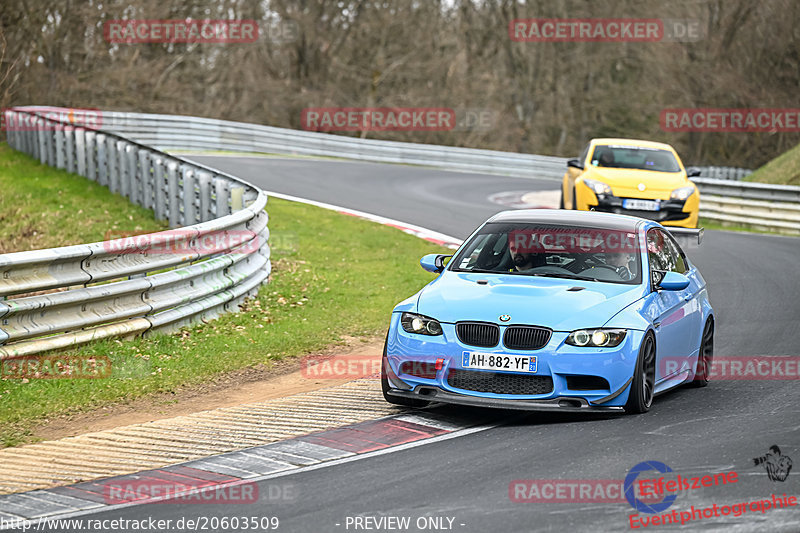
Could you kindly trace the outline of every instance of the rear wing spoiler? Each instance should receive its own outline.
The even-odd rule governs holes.
[[[702,241],[704,233],[704,228],[699,228],[695,229],[663,226],[681,246],[681,247],[686,249],[689,248],[699,247]]]

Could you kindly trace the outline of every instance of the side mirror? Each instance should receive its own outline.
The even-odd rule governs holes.
[[[581,170],[585,169],[584,168],[583,164],[577,159],[571,159],[567,161],[567,167],[574,168]]]
[[[687,178],[695,177],[699,177],[701,175],[701,171],[699,168],[693,167],[688,167],[686,170]]]
[[[668,271],[664,275],[659,283],[658,283],[656,288],[671,291],[680,291],[686,289],[689,285],[690,282],[688,278],[682,274],[676,272]]]
[[[421,258],[420,263],[421,267],[425,270],[432,273],[439,273],[443,271],[445,266],[444,260],[453,256],[449,255],[439,254],[427,254]]]

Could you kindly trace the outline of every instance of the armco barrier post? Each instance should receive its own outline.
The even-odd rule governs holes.
[[[71,126],[64,126],[64,140],[65,162],[65,168],[68,172],[75,173],[76,168],[75,159],[75,138],[74,136],[75,128]]]
[[[28,143],[26,134],[26,130],[30,129],[31,125],[27,117],[17,116],[13,118],[15,119],[16,123],[11,126],[11,131],[7,130],[6,134],[17,148],[15,149],[28,154]]]
[[[82,128],[76,128],[74,133],[75,137],[76,172],[83,177],[87,177],[86,160],[88,151],[86,145],[85,130]]]
[[[96,140],[97,134],[92,131],[86,130],[84,134],[86,149],[86,174],[87,178],[93,181],[98,181],[97,170],[97,147]]]
[[[48,165],[52,148],[51,144],[53,140],[53,132],[46,129],[46,123],[44,119],[40,119],[38,126],[39,127],[40,147],[40,162],[43,164]]]
[[[118,148],[119,176],[118,189],[118,193],[124,197],[128,197],[129,186],[130,182],[130,166],[128,161],[129,153],[128,149],[130,148],[129,143],[123,141],[123,142],[117,144]]]
[[[31,156],[37,159],[40,157],[39,152],[40,149],[39,136],[37,125],[34,121],[33,126],[33,131],[29,132],[31,147],[31,153],[30,151]]]
[[[166,210],[167,212],[165,182],[165,162],[162,157],[157,155],[152,158],[153,176],[152,184],[153,202],[153,211],[157,220],[162,221],[167,219]]]
[[[205,171],[198,171],[197,176],[200,194],[199,195],[200,206],[199,213],[199,221],[204,222],[215,218],[211,212],[211,174]]]
[[[55,130],[55,166],[60,169],[65,169],[65,143],[64,126],[59,124],[54,124]]]
[[[56,167],[57,163],[57,155],[56,134],[53,123],[43,119],[42,125],[45,131],[47,147],[45,159],[45,165]]]
[[[118,192],[118,182],[119,178],[115,174],[119,173],[118,172],[117,140],[110,136],[105,136],[105,141],[106,147],[105,151],[106,163],[106,174],[107,182],[104,184],[113,192]]]
[[[124,168],[122,156],[124,146],[124,142],[109,136],[108,141],[109,186],[112,193],[119,194],[121,189],[120,183],[124,178]]]
[[[138,204],[140,177],[138,170],[138,148],[133,145],[129,144],[126,147],[126,155],[125,159],[128,167],[127,178],[123,185],[124,191],[123,195],[127,197],[131,203]]]
[[[183,226],[196,224],[198,221],[196,204],[195,199],[196,194],[195,187],[195,172],[187,166],[181,165],[181,171],[183,182],[182,190],[183,202],[183,211],[180,223]]]
[[[151,154],[146,150],[138,149],[138,156],[139,174],[140,178],[133,183],[138,186],[134,187],[136,202],[143,207],[149,209],[153,209],[152,198],[152,192],[154,176],[151,164]]]
[[[178,163],[170,160],[167,164],[167,196],[168,200],[167,211],[168,223],[170,228],[174,228],[180,225],[181,216],[179,199],[180,200],[179,190]]]
[[[216,199],[216,216],[221,217],[230,214],[229,203],[229,197],[228,193],[229,187],[227,180],[220,178],[214,178],[213,182],[214,184]]]
[[[99,133],[96,135],[97,157],[97,180],[99,184],[108,187],[109,183],[109,165],[107,148],[106,135]]]
[[[44,122],[41,118],[37,117],[36,120],[36,126],[38,141],[38,158],[41,164],[46,164],[48,151],[48,138],[47,133],[44,129]]]
[[[20,143],[17,133],[19,121],[21,118],[18,113],[11,110],[5,110],[3,112],[6,129],[7,142],[9,146],[16,150],[19,150]]]

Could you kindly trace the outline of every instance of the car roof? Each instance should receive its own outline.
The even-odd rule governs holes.
[[[662,150],[674,151],[674,149],[671,145],[664,143],[652,141],[634,139],[616,138],[596,138],[591,140],[591,144],[595,146],[598,145],[623,145],[647,148],[664,149]]]
[[[626,231],[635,231],[640,224],[651,222],[644,219],[630,216],[590,211],[578,211],[558,209],[520,209],[500,212],[491,217],[486,223],[533,223],[566,225]]]

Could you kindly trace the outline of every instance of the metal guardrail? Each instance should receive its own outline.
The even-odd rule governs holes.
[[[103,111],[101,118],[104,127],[166,150],[204,150],[324,156],[366,161],[412,164],[458,171],[476,172],[530,178],[561,180],[565,170],[566,158],[421,144],[365,139],[313,132],[300,131],[245,123],[195,117]],[[782,214],[794,212],[792,206],[800,205],[800,187],[758,184],[738,181],[751,172],[746,169],[727,167],[694,167],[700,169],[702,177],[693,179],[703,196],[720,196],[732,199],[724,203],[701,200],[700,216],[719,222],[742,224],[784,233],[800,234],[800,223],[791,218],[781,219]],[[768,201],[771,216],[765,217],[765,206],[747,203],[747,200]]]
[[[5,110],[8,144],[46,164],[80,174],[125,196],[133,202],[154,211],[156,217],[177,229],[95,243],[0,255],[0,360],[72,346],[98,339],[174,329],[197,320],[213,318],[226,311],[236,309],[245,297],[254,295],[270,273],[266,204],[268,195],[238,178],[163,152],[109,131],[77,126],[42,115],[32,108]]]
[[[104,128],[124,134],[145,144],[168,150],[207,150],[323,156],[368,161],[411,164],[456,170],[536,178],[559,178],[564,174],[566,158],[433,145],[366,139],[197,117],[102,111],[101,119]]]
[[[771,231],[791,235],[800,235],[800,187],[702,178],[692,178],[701,192],[700,205],[700,215],[708,219],[726,224],[744,225],[758,230]]]
[[[700,166],[692,166],[700,171],[700,177],[704,178],[722,180],[732,180],[737,181],[742,180],[747,176],[753,173],[753,170],[735,167]]]

